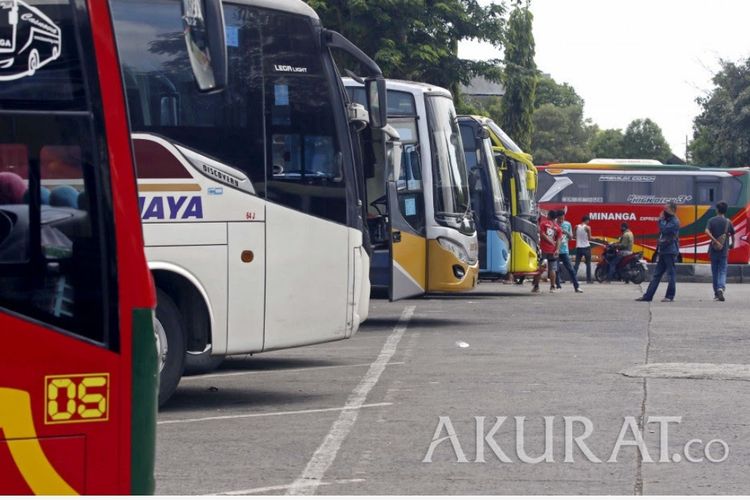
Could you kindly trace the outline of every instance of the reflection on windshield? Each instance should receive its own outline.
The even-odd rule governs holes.
[[[469,202],[467,172],[456,114],[451,98],[439,96],[431,96],[427,98],[428,119],[433,149],[433,167],[435,174],[435,212],[445,214],[463,214],[469,210]]]
[[[493,121],[489,121],[488,125],[492,131],[499,139],[505,148],[512,152],[517,153],[521,153],[523,152],[521,148]]]

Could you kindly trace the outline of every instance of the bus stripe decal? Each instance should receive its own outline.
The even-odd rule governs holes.
[[[34,494],[39,495],[76,495],[77,493],[59,474],[48,460],[38,440],[33,421],[30,396],[28,392],[9,388],[0,388],[0,409],[11,410],[0,414],[0,426],[3,430],[8,448],[19,471]]]

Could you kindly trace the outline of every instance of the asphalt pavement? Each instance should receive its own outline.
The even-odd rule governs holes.
[[[354,338],[340,342],[230,359],[215,373],[184,378],[171,401],[159,413],[156,472],[158,494],[666,494],[746,494],[750,489],[750,375],[746,311],[750,298],[750,285],[729,285],[726,303],[713,302],[709,284],[679,284],[675,303],[635,303],[642,287],[630,284],[585,285],[584,294],[575,294],[568,283],[560,293],[531,295],[529,286],[482,282],[475,292],[391,303],[374,299],[369,319]]]

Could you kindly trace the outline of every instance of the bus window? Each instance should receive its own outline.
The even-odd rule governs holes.
[[[416,118],[399,117],[401,118],[390,118],[389,123],[398,131],[403,147],[401,173],[397,183],[398,198],[401,212],[404,218],[417,233],[423,233],[425,225],[424,196],[422,178],[421,152],[419,148]],[[412,98],[411,94],[389,91],[389,98],[393,94],[404,94]],[[389,109],[392,104],[389,100]]]
[[[243,172],[248,176],[257,195],[264,196],[266,183],[265,150],[263,135],[263,82],[260,67],[260,33],[255,10],[227,5],[224,10],[226,29],[231,35],[226,38],[230,70],[228,88],[222,93],[201,93],[197,87],[184,40],[181,9],[181,2],[174,0],[112,0],[111,5],[126,91],[132,132],[151,133],[162,136]],[[139,177],[159,177],[163,167],[137,152]]]
[[[739,199],[742,188],[742,183],[739,177],[731,176],[733,177],[722,178],[721,186],[723,195],[722,199],[727,202],[730,206],[735,205],[743,205]]]
[[[452,101],[448,98],[440,96],[427,96],[428,117],[431,134],[431,144],[433,148],[433,162],[436,175],[435,184],[435,212],[444,215],[465,213],[469,208],[468,183],[466,167],[457,119]]]
[[[604,189],[604,197],[605,203],[620,204],[642,204],[644,199],[647,199],[652,190],[652,184],[655,182],[656,176],[631,175],[627,174],[600,174],[598,178]]]
[[[657,175],[656,181],[653,184],[653,194],[658,203],[662,203],[671,200],[679,204],[693,204],[693,176],[685,175]]]
[[[315,45],[312,27],[308,19],[290,14],[264,12],[260,15],[266,98],[266,129],[271,145],[270,165],[271,173],[267,186],[267,196],[269,200],[337,222],[346,223],[346,197],[343,158],[336,127],[335,109]]]
[[[110,277],[116,265],[104,234],[115,231],[104,222],[112,209],[88,202],[90,193],[93,199],[111,200],[111,196],[103,191],[101,172],[105,171],[100,154],[104,138],[93,134],[92,119],[86,109],[65,110],[75,102],[58,100],[59,91],[41,86],[39,96],[31,105],[39,111],[46,106],[57,113],[23,114],[6,113],[0,116],[0,308],[32,318],[84,338],[117,348],[110,320],[114,321],[116,309],[105,310],[106,298],[111,298],[116,285]],[[50,68],[56,76],[68,73],[55,70],[56,62],[51,61]],[[55,86],[58,80],[46,80],[46,85]],[[50,102],[41,101],[44,95],[52,96]]]

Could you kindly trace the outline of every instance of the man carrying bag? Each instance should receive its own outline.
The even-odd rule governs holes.
[[[714,295],[714,301],[725,301],[725,296],[728,255],[729,249],[734,246],[734,238],[735,230],[732,223],[726,216],[728,206],[726,202],[721,201],[716,204],[717,215],[713,217],[708,221],[705,233],[710,238],[709,251],[708,251],[711,263],[712,278]]]

